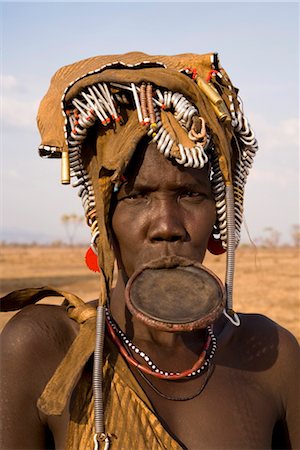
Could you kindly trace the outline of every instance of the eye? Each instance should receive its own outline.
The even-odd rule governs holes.
[[[186,196],[191,197],[198,197],[202,195],[198,192],[189,191],[185,193]]]
[[[118,201],[125,201],[129,203],[131,203],[143,201],[148,199],[148,193],[146,192],[132,192],[125,195],[119,197],[121,198],[118,198]]]
[[[195,189],[191,188],[184,189],[179,193],[178,200],[180,202],[188,204],[193,204],[197,205],[201,203],[206,199],[208,198],[208,196],[206,192],[196,187]]]
[[[204,197],[204,194],[200,192],[191,190],[185,190],[181,192],[179,196],[181,198],[185,198],[198,199]]]

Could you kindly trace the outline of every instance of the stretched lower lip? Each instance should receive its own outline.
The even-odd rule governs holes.
[[[167,256],[148,262],[138,269],[128,281],[125,294],[126,303],[131,313],[148,326],[164,331],[190,331],[201,328],[205,328],[216,320],[221,314],[225,304],[225,290],[220,280],[214,274],[199,263],[186,258],[175,256]]]

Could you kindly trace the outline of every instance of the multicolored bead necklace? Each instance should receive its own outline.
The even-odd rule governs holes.
[[[202,351],[199,357],[191,369],[186,370],[182,372],[169,372],[159,369],[145,352],[141,351],[137,346],[133,344],[118,326],[110,314],[109,310],[106,308],[106,320],[107,328],[112,339],[128,363],[135,367],[140,371],[146,374],[154,376],[161,379],[172,380],[176,380],[194,377],[200,375],[208,366],[215,353],[217,346],[217,340],[213,332],[212,327],[207,327],[207,337]],[[130,355],[126,348],[127,347],[144,359],[148,366],[140,364],[134,357]]]

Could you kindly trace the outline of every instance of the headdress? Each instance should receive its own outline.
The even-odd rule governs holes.
[[[212,187],[216,203],[217,219],[214,229],[214,236],[218,238],[222,249],[227,250],[226,292],[227,296],[226,314],[234,322],[239,321],[232,309],[232,293],[234,266],[234,251],[239,242],[243,211],[244,187],[258,144],[243,112],[237,89],[233,86],[225,70],[221,67],[217,54],[212,53],[203,55],[187,54],[172,56],[152,56],[135,52],[123,55],[93,57],[62,68],[52,78],[50,88],[41,103],[38,115],[38,125],[43,141],[39,148],[40,156],[48,158],[62,158],[62,183],[67,184],[72,180],[73,187],[78,187],[88,224],[91,230],[93,248],[97,250],[101,281],[100,305],[104,306],[112,283],[114,256],[109,237],[109,209],[113,190],[118,189],[124,172],[140,140],[145,136],[157,143],[157,149],[167,158],[172,158],[186,167],[201,168],[210,160]],[[101,347],[103,340],[103,308],[101,309],[96,347]],[[96,356],[96,364],[101,364],[101,355]],[[100,422],[98,429],[104,428]]]

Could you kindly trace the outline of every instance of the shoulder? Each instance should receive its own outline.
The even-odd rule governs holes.
[[[15,378],[17,374],[22,373],[26,374],[22,382],[25,388],[26,383],[36,386],[37,390],[41,390],[51,376],[69,348],[77,333],[77,324],[68,318],[66,311],[63,307],[51,305],[32,305],[26,307],[15,315],[7,324],[3,330],[1,337],[1,363],[2,367],[5,371],[7,381],[9,384],[9,377]]]
[[[48,425],[48,418],[37,409],[37,401],[77,334],[77,324],[68,318],[66,311],[63,307],[42,304],[27,306],[15,315],[6,325],[1,335],[1,369],[0,373],[1,381],[1,394],[0,403],[1,413],[5,419],[5,427],[1,435],[1,441],[3,448],[45,448],[45,429]]]
[[[31,305],[24,308],[15,315],[7,324],[4,328],[2,334],[2,345],[11,347],[11,350],[23,350],[29,344],[34,346],[34,348],[41,348],[46,343],[62,349],[66,346],[69,346],[69,341],[74,339],[77,330],[77,326],[74,321],[70,320],[67,315],[65,308],[60,306],[39,304],[41,305]]]
[[[241,360],[245,369],[248,370],[263,373],[269,386],[275,391],[280,392],[282,396],[286,398],[290,393],[290,388],[299,385],[300,373],[300,347],[294,335],[278,324],[265,316],[257,314],[240,314],[241,324],[236,333],[235,346],[238,350]],[[282,398],[283,403],[286,400]]]
[[[284,358],[291,353],[299,356],[299,345],[294,335],[286,329],[266,316],[258,314],[240,314],[241,324],[238,334],[241,339],[245,340],[253,345],[261,346],[266,350],[274,350],[280,356]]]
[[[237,328],[228,321],[225,328],[228,337],[225,341],[224,351],[226,355],[234,359],[234,364],[245,370],[254,371],[279,370],[284,369],[284,373],[290,367],[299,367],[300,363],[300,350],[299,345],[295,337],[286,329],[267,317],[259,314],[239,314],[241,324]]]
[[[279,435],[275,438],[281,442],[284,438],[289,442],[288,446],[284,446],[284,448],[300,448],[300,431],[299,427],[300,405],[300,348],[296,339],[290,332],[273,321],[264,316],[258,315],[241,315],[241,335],[248,343],[252,357],[251,365],[253,370],[258,370],[259,379],[263,381],[263,385],[272,396],[276,403],[281,419],[282,428]]]

